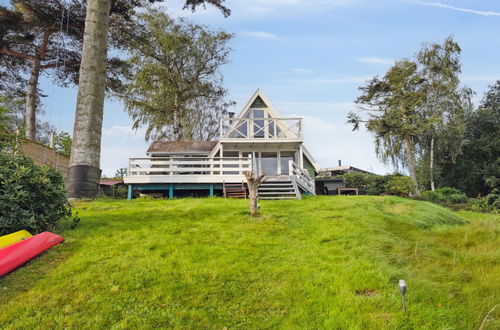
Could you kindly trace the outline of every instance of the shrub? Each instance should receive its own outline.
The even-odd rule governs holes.
[[[455,188],[448,187],[444,187],[442,188],[436,189],[434,193],[435,193],[436,196],[438,201],[458,204],[462,203],[466,203],[468,199],[465,193]]]
[[[384,189],[387,194],[400,196],[405,197],[409,196],[415,192],[415,186],[413,182],[410,177],[401,175],[391,175],[388,179]]]
[[[67,200],[62,177],[55,169],[45,166],[37,166],[28,158],[22,155],[14,156],[4,152],[0,152],[0,235],[7,234],[19,230],[27,230],[34,234],[48,230],[54,230],[60,222],[67,221],[72,226],[76,226],[78,218],[73,216],[70,204]]]
[[[369,183],[369,175],[364,174],[356,172],[350,172],[352,173],[348,173],[338,176],[345,179],[345,187],[352,188],[365,189],[366,187]]]
[[[489,194],[485,197],[485,201],[487,205],[492,207],[492,209],[500,209],[500,194],[496,194],[492,193],[493,194]]]
[[[367,188],[366,189],[366,193],[370,195],[380,195],[385,193],[385,186],[390,178],[390,176],[388,175],[370,175],[369,178],[369,184]]]

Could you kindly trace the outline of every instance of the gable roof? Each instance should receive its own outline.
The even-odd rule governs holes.
[[[180,154],[209,154],[217,144],[217,141],[154,141],[149,147],[146,154],[157,153]]]
[[[280,116],[278,112],[274,108],[269,100],[265,94],[258,89],[257,89],[238,115],[237,118],[244,118],[248,114],[250,109],[256,107],[265,109],[269,113],[270,117],[275,118],[279,118]]]

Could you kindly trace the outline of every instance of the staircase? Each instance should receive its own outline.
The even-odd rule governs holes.
[[[268,178],[263,182],[262,182],[258,189],[258,193],[259,199],[264,200],[276,200],[297,199],[301,199],[301,195],[299,190],[295,181],[288,178],[286,179]]]

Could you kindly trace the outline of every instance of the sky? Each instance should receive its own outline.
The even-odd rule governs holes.
[[[231,63],[223,67],[224,83],[236,105],[234,111],[238,113],[256,89],[260,88],[282,116],[299,116],[304,118],[304,135],[305,145],[322,168],[336,166],[341,159],[343,165],[350,165],[382,174],[394,170],[378,161],[374,151],[373,137],[364,130],[353,132],[346,122],[347,113],[358,109],[353,101],[360,95],[359,88],[371,77],[384,74],[395,60],[412,57],[425,42],[441,42],[450,34],[462,47],[462,83],[475,91],[474,103],[478,104],[487,88],[500,77],[500,0],[442,0],[438,1],[402,0],[226,0],[226,5],[233,11],[228,19],[212,7],[200,8],[194,13],[182,9],[183,0],[167,0],[162,8],[174,17],[187,17],[194,22],[233,33]],[[101,163],[104,175],[113,176],[117,168],[128,166],[128,157],[144,157],[148,144],[144,139],[144,129],[132,130],[132,122],[119,101],[107,99],[105,103]],[[49,96],[43,100],[45,111],[44,118],[58,129],[72,133],[77,89],[57,87],[45,76],[40,84],[43,92]]]

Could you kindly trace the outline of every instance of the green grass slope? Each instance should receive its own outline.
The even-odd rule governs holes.
[[[499,220],[496,216],[467,212],[455,213],[433,204],[394,197],[338,197],[323,196],[306,198],[301,201],[261,201],[261,217],[253,218],[247,215],[248,200],[205,199],[101,201],[78,204],[82,224],[77,229],[65,232],[66,242],[0,280],[0,328],[12,329],[41,328],[229,328],[288,328],[363,329],[371,328],[468,329],[496,329],[500,328],[498,307],[488,314],[499,302],[500,290]],[[407,313],[402,312],[397,283],[399,279],[407,280]]]

